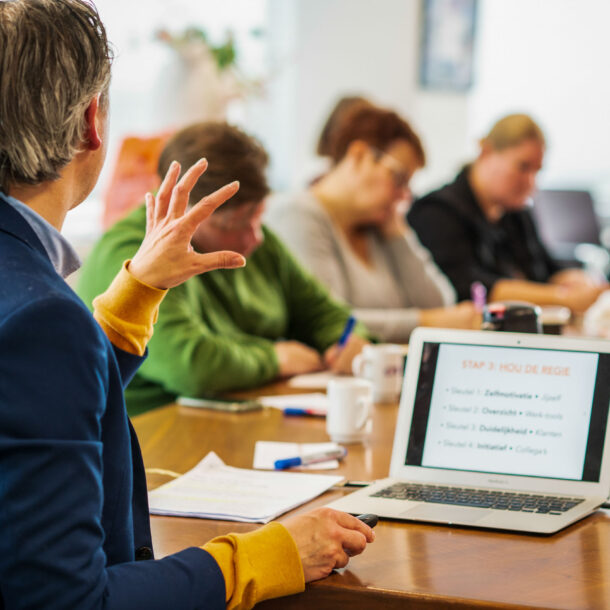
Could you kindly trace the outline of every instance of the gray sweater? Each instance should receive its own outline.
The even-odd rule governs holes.
[[[355,254],[340,231],[334,226],[327,212],[310,191],[294,195],[276,194],[268,202],[265,221],[283,240],[303,265],[328,287],[335,297],[342,299],[355,308],[355,315],[383,341],[406,342],[412,330],[419,324],[419,309],[447,306],[455,303],[455,292],[448,280],[436,266],[427,250],[421,245],[413,231],[409,231],[405,236],[387,240],[372,228],[368,235],[372,265],[366,265]]]

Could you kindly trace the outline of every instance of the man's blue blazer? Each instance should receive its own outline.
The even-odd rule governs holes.
[[[20,213],[0,195],[0,608],[86,609],[91,608],[159,609],[224,608],[225,590],[221,571],[211,555],[198,548],[191,548],[160,560],[136,561],[153,558],[144,470],[138,442],[126,414],[122,391],[143,359],[113,347],[82,302],[55,271],[39,239]]]

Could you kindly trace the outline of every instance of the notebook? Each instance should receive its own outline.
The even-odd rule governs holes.
[[[533,334],[480,331],[463,331],[419,328],[412,333],[394,440],[389,477],[331,503],[331,507],[355,514],[374,513],[382,517],[551,534],[595,511],[607,498],[610,490],[610,439],[607,430],[610,395],[610,342]]]

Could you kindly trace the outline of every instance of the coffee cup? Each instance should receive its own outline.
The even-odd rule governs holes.
[[[326,420],[326,429],[332,441],[340,443],[350,443],[361,442],[370,434],[372,422],[371,418],[373,399],[373,388],[372,383],[366,380],[354,378],[347,378],[343,379],[333,379],[328,382],[327,393],[329,404]]]
[[[373,396],[375,402],[396,402],[399,398],[402,384],[404,369],[404,349],[399,345],[391,344],[366,345],[354,359],[352,365],[352,371],[355,376],[369,380],[373,385]]]
[[[557,306],[543,306],[541,309],[541,320],[543,333],[548,334],[562,334],[564,328],[570,320],[571,316],[571,312],[567,307]]]

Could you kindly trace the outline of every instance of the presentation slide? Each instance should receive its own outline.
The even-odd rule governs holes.
[[[440,345],[422,459],[423,466],[578,480],[582,477],[598,360],[598,354],[533,349],[459,345]]]

